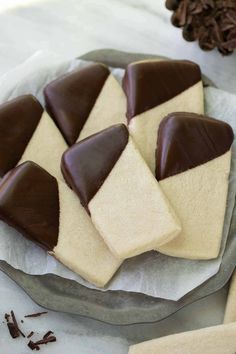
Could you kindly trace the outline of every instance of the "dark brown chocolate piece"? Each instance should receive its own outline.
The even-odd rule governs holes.
[[[57,180],[47,172],[36,164],[32,162],[25,162],[12,170],[2,179],[0,186],[0,219],[16,229],[29,239],[37,243],[47,250],[52,250],[57,243],[59,226],[59,201]]]
[[[4,317],[7,322],[9,322],[11,316],[9,314],[5,313]],[[4,322],[3,321],[3,323],[4,323]]]
[[[163,119],[159,127],[158,136],[158,141],[156,153],[156,176],[158,181],[180,173],[205,163],[227,152],[230,148],[233,142],[234,137],[232,128],[225,122],[204,116],[192,113],[179,112],[170,114]]]
[[[11,309],[11,315],[10,315],[6,313],[5,316],[4,316],[7,322],[7,326],[10,334],[13,339],[18,338],[21,334],[24,338],[25,337],[24,333],[21,331],[18,325],[14,312]]]
[[[12,320],[11,321],[11,317],[10,315],[6,313],[4,317],[7,323],[7,326],[10,334],[13,339],[14,339],[20,336],[20,334],[18,326],[16,327]]]
[[[32,337],[34,335],[34,331],[31,331],[27,336],[28,339]]]
[[[23,316],[26,318],[31,318],[38,317],[44,314],[45,314],[49,313],[46,311],[42,311],[44,312],[35,313]]]
[[[20,329],[18,325],[18,322],[17,321],[13,310],[11,310],[11,315],[14,326],[18,329],[19,332],[25,339],[25,335],[24,334]]]
[[[38,350],[36,351],[40,350],[40,348],[39,346],[43,344],[47,344],[51,342],[55,342],[56,341],[56,337],[54,335],[50,335],[54,333],[50,331],[48,332],[44,335],[42,339],[36,342],[30,341],[28,344],[29,348],[33,350]]]
[[[48,331],[43,337],[43,339],[48,338],[51,334],[55,334],[51,331]]]
[[[127,68],[123,80],[123,88],[127,97],[127,117],[128,121],[135,116],[155,107],[169,100],[195,84],[201,80],[201,73],[198,65],[190,61],[184,61],[173,60],[169,61],[152,61],[132,63]]]
[[[119,124],[108,128],[81,141],[70,148],[63,154],[61,167],[64,177],[67,182],[78,195],[83,206],[88,210],[88,204],[89,202],[97,192],[118,160],[128,141],[129,135],[127,128],[124,124]]]
[[[40,348],[37,344],[30,340],[28,344],[28,346],[32,351],[35,350],[39,351],[40,349]]]
[[[46,86],[44,93],[46,104],[46,108],[49,114],[54,120],[61,131],[69,146],[70,145],[74,144],[78,138],[81,131],[107,78],[110,73],[107,67],[101,64],[93,64],[85,68],[72,72],[52,82]]]
[[[43,108],[33,95],[24,95],[26,96],[21,96],[0,106],[0,177],[2,177],[10,170],[15,167],[21,158],[37,126],[42,115]]]
[[[20,332],[19,332],[18,328],[15,327],[14,323],[10,322],[8,322],[7,325],[8,329],[10,334],[13,339],[18,338],[20,336]]]

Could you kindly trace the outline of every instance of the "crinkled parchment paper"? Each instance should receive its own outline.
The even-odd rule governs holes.
[[[139,292],[156,297],[173,300],[177,300],[207,280],[218,272],[221,262],[229,229],[236,192],[236,182],[234,177],[236,172],[236,148],[234,144],[226,214],[220,255],[217,259],[206,261],[193,261],[170,257],[154,252],[149,252],[125,261],[106,289]],[[78,67],[82,67],[89,64],[75,59],[70,62],[62,62],[59,57],[49,53],[38,52],[21,65],[4,75],[0,80],[0,103],[23,94],[32,93],[43,103],[42,89],[46,84],[62,74]],[[55,260],[40,248],[24,238],[12,228],[1,222],[0,227],[0,259],[4,260],[14,267],[30,274],[39,274],[52,273],[62,277],[75,280],[89,287],[93,286]],[[213,117],[221,119],[229,123],[236,132],[236,96],[227,93],[215,88],[210,87],[205,89],[205,99],[206,113]],[[115,69],[114,74],[120,82],[123,73],[123,69]]]

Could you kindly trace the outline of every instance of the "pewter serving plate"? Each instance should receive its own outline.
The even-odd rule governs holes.
[[[0,269],[4,272],[20,286],[37,303],[47,309],[81,315],[109,323],[119,325],[124,325],[138,323],[145,323],[159,321],[169,316],[183,307],[215,292],[224,286],[228,281],[236,265],[236,208],[234,207],[230,230],[226,247],[219,272],[203,284],[186,295],[177,302],[155,298],[143,294],[120,291],[112,291],[102,292],[98,290],[90,289],[72,280],[68,280],[51,274],[43,275],[29,275],[13,268],[5,262],[0,261]],[[85,60],[102,62],[110,66],[123,68],[132,61],[143,60],[150,58],[161,58],[153,55],[143,54],[128,53],[105,49],[91,52],[84,55],[80,58]],[[203,77],[205,85],[213,85],[208,79]]]

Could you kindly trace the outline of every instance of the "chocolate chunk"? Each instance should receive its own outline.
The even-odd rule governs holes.
[[[58,187],[56,179],[36,164],[32,162],[25,162],[9,172],[2,180],[0,186],[0,219],[16,229],[29,239],[36,242],[47,250],[52,250],[57,243],[59,226],[59,206]]]
[[[39,122],[42,115],[43,108],[33,95],[24,95],[26,96],[21,96],[0,106],[0,176],[2,177],[11,169],[16,166],[21,157]]]
[[[52,82],[46,86],[44,93],[46,104],[46,108],[49,114],[54,120],[61,131],[69,146],[75,143],[90,113],[101,90],[107,78],[110,74],[108,68],[101,64],[93,64],[83,69],[75,71],[64,76]]]
[[[24,333],[21,331],[18,325],[14,312],[11,309],[11,315],[10,315],[6,313],[5,316],[4,316],[7,322],[7,326],[10,334],[13,339],[18,338],[21,334],[24,338],[25,337]]]
[[[179,112],[170,114],[163,119],[159,127],[158,136],[158,143],[156,153],[156,175],[158,181],[185,171],[207,162],[227,152],[231,147],[234,137],[232,129],[227,123],[208,117],[192,113]]]
[[[155,107],[169,100],[195,84],[201,80],[201,73],[198,65],[190,61],[180,61],[175,60],[171,61],[149,61],[133,63],[127,67],[123,81],[123,87],[127,97],[127,115],[128,121],[135,116]]]
[[[79,143],[74,145],[63,154],[61,167],[64,177],[67,182],[78,195],[83,206],[87,209],[89,202],[97,192],[117,161],[128,142],[129,136],[126,126],[122,124],[119,124],[106,129],[83,140]]]

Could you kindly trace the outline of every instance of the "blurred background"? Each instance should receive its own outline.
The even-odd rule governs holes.
[[[26,60],[38,50],[54,52],[64,58],[72,58],[91,50],[102,48],[112,48],[127,51],[153,53],[173,58],[181,58],[192,59],[200,64],[203,72],[209,76],[219,87],[229,91],[236,92],[236,72],[235,68],[236,60],[236,54],[224,57],[215,50],[208,52],[203,52],[199,47],[197,42],[187,42],[183,39],[181,30],[172,26],[170,22],[171,12],[165,8],[165,0],[56,0],[0,0],[0,75]]]

